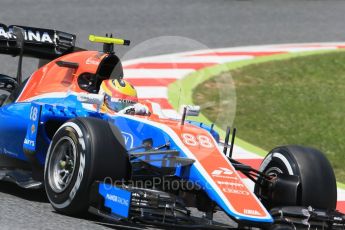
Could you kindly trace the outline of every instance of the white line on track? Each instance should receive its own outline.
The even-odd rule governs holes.
[[[195,70],[192,69],[124,69],[124,77],[127,78],[173,78],[178,79],[182,78],[191,73]]]
[[[296,48],[288,48],[288,51],[292,53],[299,52],[315,51],[330,50],[335,50],[338,48],[336,47],[316,47],[318,48],[312,47],[298,47]]]
[[[141,98],[167,98],[167,87],[136,87],[138,93],[138,97]]]
[[[247,150],[245,150],[245,149],[235,145],[234,147],[233,156],[234,159],[261,159],[264,158]]]
[[[179,113],[172,109],[166,109],[162,110],[164,115],[167,117],[176,119],[180,119],[181,117],[181,115]]]
[[[338,198],[337,200],[340,201],[345,201],[345,190],[338,188],[337,192]]]
[[[145,60],[145,63],[221,63],[239,61],[252,59],[253,57],[249,55],[245,55],[225,56],[210,55],[208,56],[192,56],[186,57],[188,56],[180,57],[176,56],[160,58],[153,58]]]

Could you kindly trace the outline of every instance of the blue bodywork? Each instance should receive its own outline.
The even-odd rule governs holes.
[[[168,143],[171,149],[176,150],[181,158],[188,158],[180,144],[182,140],[177,140],[160,127],[159,123],[155,123],[144,118],[138,118],[128,115],[112,115],[100,112],[94,107],[91,109],[84,104],[78,101],[76,93],[68,93],[63,97],[42,97],[31,100],[27,102],[14,102],[0,107],[0,154],[1,154],[24,161],[28,161],[27,154],[35,157],[43,167],[46,155],[53,133],[49,133],[47,127],[51,121],[61,125],[68,120],[77,117],[95,117],[109,122],[115,125],[122,133],[128,151],[138,146],[142,145],[144,140],[153,139],[153,148],[161,146]],[[212,189],[212,184],[207,177],[204,176],[194,164],[184,165],[178,163],[173,166],[174,170],[173,175],[186,180],[196,183],[205,190],[209,197],[219,205],[227,214],[240,221],[253,221],[257,223],[271,223],[273,219],[269,216],[266,218],[256,218],[255,216],[241,215],[233,211],[216,190]],[[219,135],[210,127],[200,123],[188,121],[190,125],[203,129],[209,132],[218,143]],[[162,163],[165,156],[167,155],[161,154],[148,157],[152,165],[156,167],[163,167]],[[145,155],[136,159],[133,161],[147,160]]]
[[[13,157],[26,161],[27,159],[23,151],[23,147],[29,150],[36,150],[32,152],[43,166],[44,165],[46,152],[50,142],[50,137],[48,136],[44,127],[47,122],[52,120],[61,122],[62,123],[70,119],[77,117],[95,117],[109,121],[118,127],[122,133],[128,150],[134,147],[141,145],[143,140],[154,137],[154,148],[169,143],[171,148],[179,151],[181,157],[187,157],[184,153],[171,137],[160,128],[132,118],[128,116],[113,116],[86,109],[83,106],[77,99],[76,95],[70,95],[64,98],[45,98],[36,100],[31,102],[15,103],[0,107],[0,122],[1,126],[0,131],[0,149],[1,153]],[[203,188],[208,188],[212,187],[208,180],[202,176],[195,166],[183,167],[176,166],[175,176],[186,179],[196,183]],[[207,189],[207,192],[212,200],[215,200],[227,213],[236,217],[236,214],[232,212],[214,190]],[[219,138],[218,134],[209,127],[199,123],[193,122],[188,122],[194,125],[205,129],[211,132],[215,138]],[[238,217],[239,220],[267,222],[272,222],[272,219],[260,219],[249,217]],[[36,108],[40,113],[36,120],[30,119],[30,115]],[[34,141],[35,148],[28,147],[28,142],[24,140],[29,138],[29,142]],[[157,167],[161,167],[161,161],[153,161],[153,165]],[[33,124],[38,124],[37,130],[32,135],[32,128]],[[151,156],[151,160],[158,159],[162,159],[163,155]]]
[[[104,183],[100,183],[99,186],[98,191],[100,195],[104,197],[104,206],[111,209],[112,213],[113,213],[123,218],[125,218],[129,217],[129,213],[131,200],[131,192],[128,191],[123,189],[108,185]]]

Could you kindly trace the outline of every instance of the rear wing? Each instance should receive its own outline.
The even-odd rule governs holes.
[[[24,29],[24,46],[23,55],[26,56],[42,59],[51,60],[61,56],[65,54],[71,53],[81,49],[75,47],[76,35],[63,32],[55,30],[39,28],[23,26],[16,26]],[[13,29],[13,25],[9,26],[0,23],[0,54],[7,54],[15,56],[20,54],[20,49],[17,45],[16,36],[12,33]]]

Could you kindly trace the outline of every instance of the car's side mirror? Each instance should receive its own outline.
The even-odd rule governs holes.
[[[200,110],[200,106],[196,105],[182,105],[180,108],[180,114],[182,114],[183,116],[184,110],[186,114],[184,115],[189,116],[199,116]]]
[[[104,102],[104,95],[95,94],[87,93],[79,93],[77,97],[77,100],[82,103],[85,104],[92,104],[97,106],[97,111],[99,111],[101,107],[101,106]]]
[[[0,90],[3,90],[8,92],[11,93],[16,89],[19,87],[19,86],[16,80],[15,79],[5,75],[1,74],[0,75]]]
[[[102,105],[104,101],[104,95],[95,94],[87,93],[79,93],[77,97],[77,100],[82,103],[89,104]]]
[[[185,121],[187,116],[198,116],[200,112],[200,106],[194,105],[182,105],[180,108],[180,113],[182,114],[181,125],[184,125]]]

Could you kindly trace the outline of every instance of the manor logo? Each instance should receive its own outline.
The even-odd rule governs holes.
[[[39,30],[35,30],[34,28],[30,29],[24,30],[24,37],[25,41],[33,42],[37,42],[44,43],[52,44],[54,43],[53,40],[54,40],[53,35],[50,34],[46,31]],[[14,34],[13,33],[13,28],[9,26],[8,30],[5,26],[1,25],[0,26],[0,40],[5,40],[14,39],[16,38]]]
[[[107,199],[116,203],[121,204],[119,205],[129,206],[129,200],[127,199],[122,198],[122,197],[110,194],[108,194],[106,195],[106,199]]]

